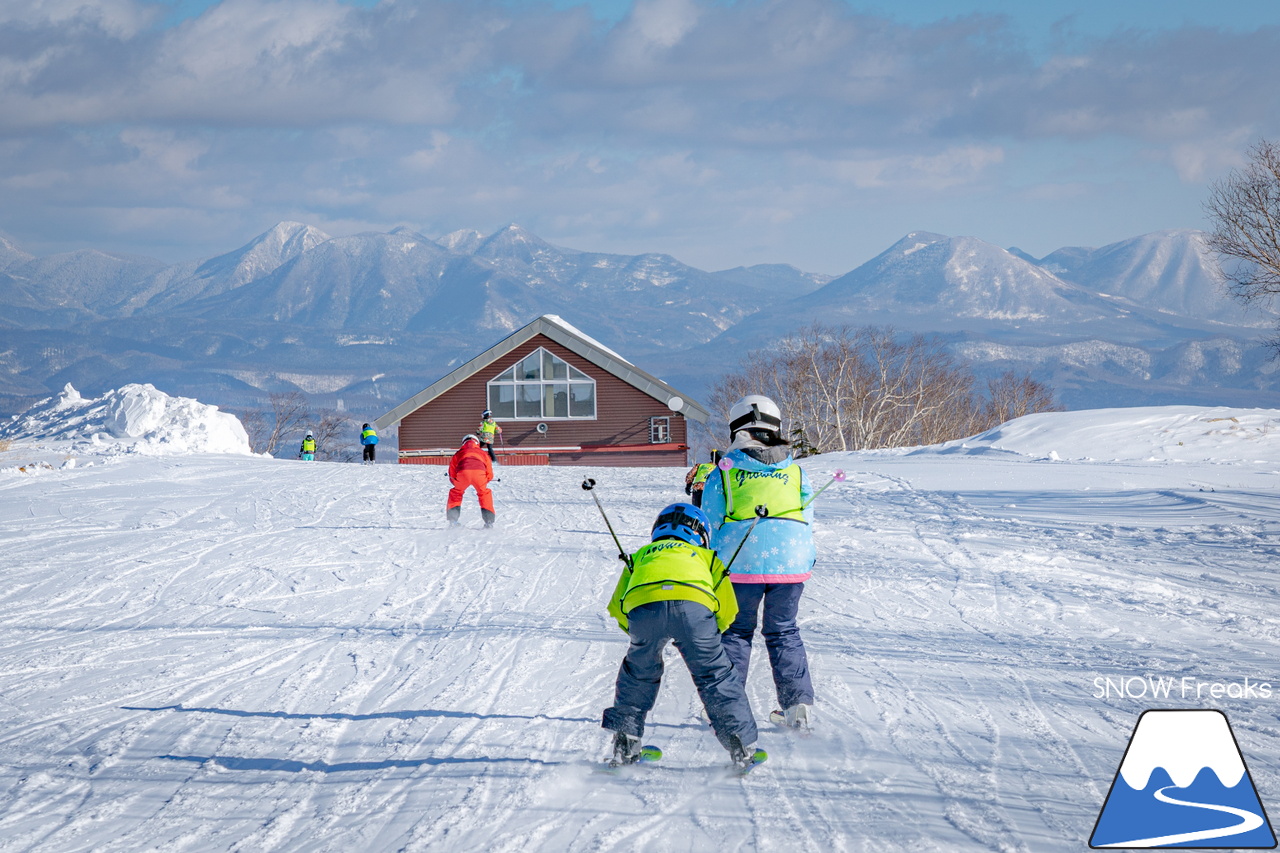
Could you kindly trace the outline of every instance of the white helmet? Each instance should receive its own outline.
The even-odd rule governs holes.
[[[781,432],[781,414],[777,405],[769,398],[762,395],[747,395],[732,406],[729,413],[729,429],[731,435],[739,430],[752,429],[764,429],[776,433]]]
[[[478,437],[474,434],[468,434],[463,437],[463,444],[469,441],[474,441],[478,443],[479,441]]]

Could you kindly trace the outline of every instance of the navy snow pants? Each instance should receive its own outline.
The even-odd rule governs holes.
[[[796,620],[804,583],[769,584],[765,583],[734,583],[734,589],[739,608],[738,616],[723,635],[723,645],[736,670],[745,682],[750,660],[752,639],[757,627],[763,600],[763,635],[771,666],[778,702],[782,710],[796,704],[814,704],[814,695],[805,649]]]
[[[603,712],[602,728],[642,738],[646,716],[656,702],[664,667],[663,651],[668,641],[672,641],[687,665],[718,740],[728,750],[735,735],[745,747],[755,743],[759,733],[745,693],[745,680],[736,673],[722,645],[714,615],[707,607],[695,602],[679,600],[647,603],[628,612],[630,646],[617,675],[614,705]]]

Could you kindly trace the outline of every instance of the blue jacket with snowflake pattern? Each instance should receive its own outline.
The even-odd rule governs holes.
[[[764,518],[759,521],[730,567],[730,578],[733,583],[802,583],[810,578],[816,555],[812,534],[813,509],[809,505],[802,512],[804,522],[783,518]],[[716,470],[706,479],[701,506],[707,515],[713,530],[712,543],[714,550],[726,561],[733,555],[751,527],[752,521],[725,521],[725,472]],[[734,467],[753,472],[766,472],[784,469],[794,464],[790,455],[776,464],[767,464],[754,458],[741,449],[731,449],[725,456],[733,461]],[[813,493],[806,474],[801,471],[800,499],[803,504]]]

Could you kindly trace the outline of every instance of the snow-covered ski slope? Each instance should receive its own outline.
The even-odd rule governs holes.
[[[603,611],[619,562],[582,478],[589,475],[625,544],[638,548],[657,508],[682,496],[683,470],[504,468],[495,488],[500,528],[485,532],[470,494],[461,531],[445,530],[442,468],[288,462],[248,456],[88,456],[65,468],[58,444],[18,442],[0,460],[0,851],[329,851],[520,850],[1051,851],[1084,849],[1139,714],[1149,707],[1221,708],[1228,714],[1263,804],[1280,813],[1280,411],[1138,409],[1037,416],[975,440],[921,451],[833,454],[803,462],[817,484],[839,467],[849,475],[817,501],[819,561],[800,618],[819,695],[814,736],[795,739],[763,722],[774,705],[764,650],[758,646],[748,686],[771,760],[744,780],[725,774],[726,756],[702,723],[689,676],[674,654],[646,739],[666,751],[662,762],[613,777],[596,771],[609,746],[598,724],[627,641]],[[1191,678],[1188,696],[1101,696],[1094,679]],[[1272,684],[1271,696],[1210,696],[1214,682],[1238,692],[1245,679]]]

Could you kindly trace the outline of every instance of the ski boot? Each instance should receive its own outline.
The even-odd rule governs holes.
[[[755,744],[744,745],[736,735],[730,737],[730,757],[733,771],[738,775],[747,775],[758,765],[767,760],[768,756],[764,750],[756,748]]]
[[[613,743],[613,755],[609,762],[610,767],[618,767],[635,763],[640,760],[642,753],[640,738],[616,731]]]
[[[770,713],[770,721],[779,726],[793,730],[803,735],[811,734],[811,705],[799,703],[788,707],[785,711],[774,711]]]

